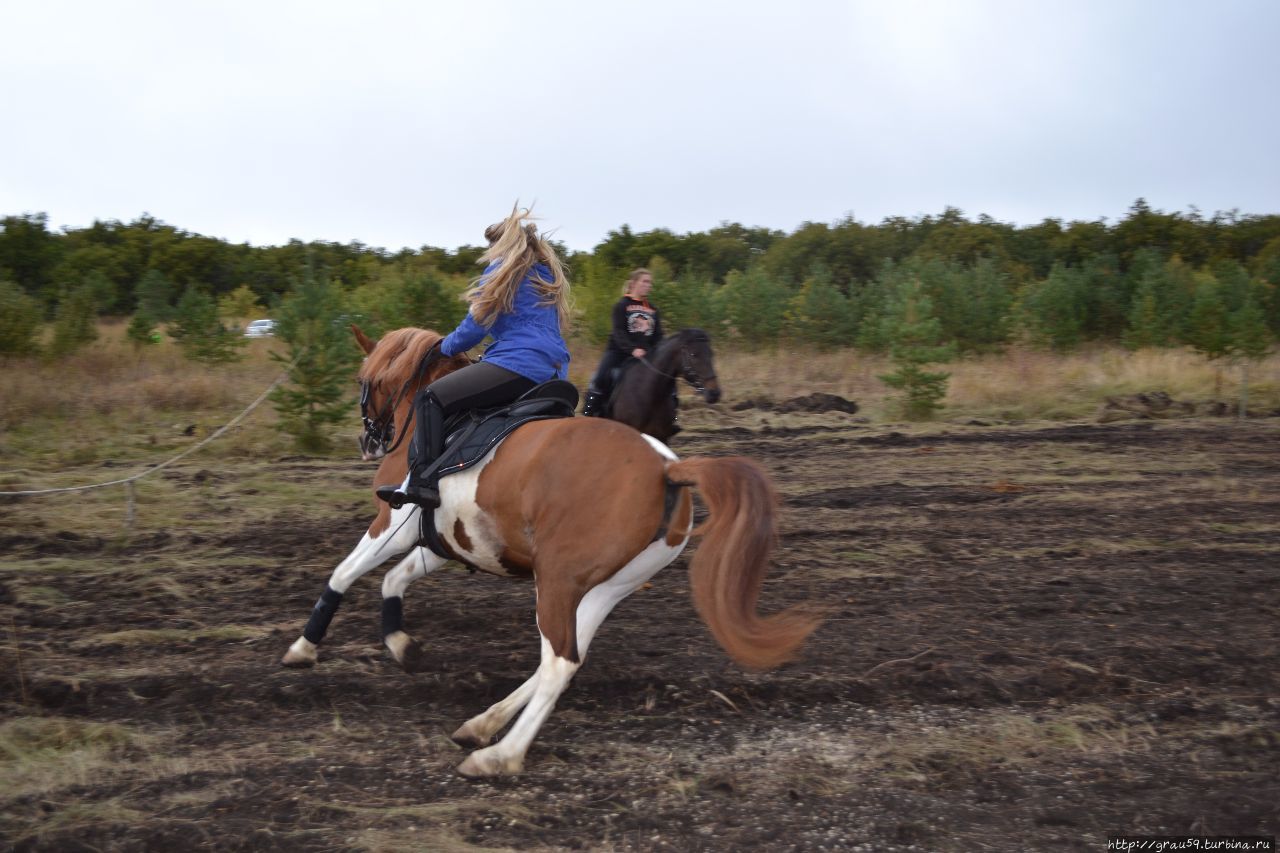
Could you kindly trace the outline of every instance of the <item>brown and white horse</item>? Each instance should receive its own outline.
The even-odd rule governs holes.
[[[520,773],[528,747],[584,658],[600,624],[615,606],[680,554],[693,531],[691,489],[700,491],[710,518],[697,532],[704,537],[689,566],[695,607],[725,652],[748,668],[769,668],[790,659],[818,621],[795,607],[764,618],[756,612],[757,599],[775,536],[776,496],[763,470],[744,458],[692,458],[681,461],[660,442],[613,421],[581,417],[531,422],[515,431],[475,466],[440,480],[441,506],[435,510],[435,525],[452,556],[465,565],[498,575],[533,578],[542,657],[536,672],[509,696],[462,725],[452,737],[463,745],[477,747],[457,768],[467,777]],[[419,545],[419,508],[411,503],[397,510],[375,500],[379,512],[356,549],[334,570],[304,632],[283,657],[286,666],[313,666],[318,645],[345,591],[356,579],[393,556],[405,555],[386,575],[382,584],[384,641],[396,660],[412,671],[424,652],[403,630],[402,597],[409,583],[442,567],[447,561]],[[373,486],[402,483],[407,471],[407,441],[394,442],[387,427],[404,436],[415,390],[466,363],[464,358],[423,360],[441,336],[431,331],[401,328],[376,343],[352,327],[367,356],[361,371],[367,424],[383,424],[386,448]],[[498,744],[490,740],[523,709],[523,713]],[[364,440],[366,459],[379,452]]]

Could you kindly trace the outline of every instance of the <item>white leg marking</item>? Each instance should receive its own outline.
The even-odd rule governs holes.
[[[501,730],[528,702],[533,693],[538,682],[538,671],[508,696],[485,711],[463,724],[452,736],[453,740],[462,744],[477,747],[483,747],[489,744],[494,734]]]
[[[665,544],[665,537],[652,543],[612,577],[588,591],[577,608],[576,617],[577,645],[580,659],[585,659],[589,646],[598,628],[615,606],[679,556],[688,541],[687,535],[679,544],[672,546]]]
[[[465,776],[488,776],[519,773],[522,769],[525,755],[534,737],[553,709],[556,701],[580,666],[555,655],[549,641],[543,636],[541,663],[534,677],[533,695],[509,733],[497,744],[471,753],[456,769]]]
[[[448,560],[435,554],[425,547],[420,547],[413,550],[384,576],[382,587],[382,598],[397,596],[403,597],[410,583],[427,575],[444,566]]]
[[[405,553],[417,545],[418,535],[417,506],[411,504],[392,511],[389,528],[377,537],[372,537],[367,531],[353,550],[332,572],[328,584],[337,593],[344,594],[355,581],[369,571],[394,556]],[[282,659],[282,663],[287,666],[311,666],[317,662],[317,646],[303,637],[299,637],[291,646]]]
[[[389,528],[377,537],[372,537],[366,532],[357,546],[334,570],[328,585],[338,593],[345,593],[352,583],[364,574],[391,558],[408,552],[418,544],[418,506],[407,504],[401,508],[391,512]]]
[[[402,597],[411,582],[439,569],[446,564],[447,560],[420,546],[414,550],[384,576],[382,588],[383,598]],[[410,669],[416,668],[421,653],[419,648],[412,653],[414,659],[406,662],[411,650],[418,646],[415,640],[403,630],[396,630],[386,636],[384,642],[396,661]]]
[[[580,666],[554,654],[548,641],[542,637],[542,661],[536,673],[508,697],[465,724],[454,735],[454,739],[484,744],[525,704],[524,710],[511,730],[499,743],[471,754],[458,768],[463,775],[484,776],[517,773],[521,771],[528,748],[553,709],[556,701]],[[649,546],[606,582],[595,587],[585,595],[576,612],[577,644],[580,658],[584,658],[597,629],[614,606],[677,557],[683,549],[685,542],[671,547],[660,540]]]
[[[510,731],[499,743],[472,753],[458,767],[458,772],[468,776],[486,776],[520,773],[529,746],[551,712],[558,698],[581,665],[556,656],[544,635],[540,665],[534,675],[507,697],[463,725],[454,735],[455,740],[483,745],[523,707],[523,712]],[[577,645],[580,659],[584,657],[599,626],[615,606],[679,555],[688,541],[687,534],[679,544],[671,546],[660,540],[652,543],[606,582],[595,587],[585,595],[576,612]],[[458,497],[466,500],[459,506],[473,508],[474,522],[459,512],[454,518],[462,517],[471,537],[488,529],[481,526],[487,521],[475,507],[475,482],[479,480],[478,476],[466,486],[461,481]],[[678,457],[660,441],[645,434],[644,439],[665,459],[675,461]],[[452,479],[460,480],[462,474],[442,481],[442,485]],[[479,550],[473,541],[473,554]]]

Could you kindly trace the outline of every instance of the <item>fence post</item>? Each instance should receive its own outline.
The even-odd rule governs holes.
[[[1247,359],[1242,362],[1242,375],[1241,392],[1239,402],[1239,407],[1238,418],[1243,419],[1248,417],[1249,375],[1248,367],[1249,363]]]

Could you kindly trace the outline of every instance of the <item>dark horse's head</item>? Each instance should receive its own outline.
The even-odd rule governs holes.
[[[690,328],[682,331],[670,338],[666,345],[673,348],[678,347],[678,359],[673,369],[676,376],[683,376],[705,400],[708,404],[714,404],[720,399],[721,389],[716,375],[710,338],[706,332],[700,329]]]

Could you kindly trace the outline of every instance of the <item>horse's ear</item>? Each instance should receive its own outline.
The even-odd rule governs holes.
[[[366,354],[370,354],[378,342],[369,338],[356,324],[352,323],[350,327],[358,343]]]

